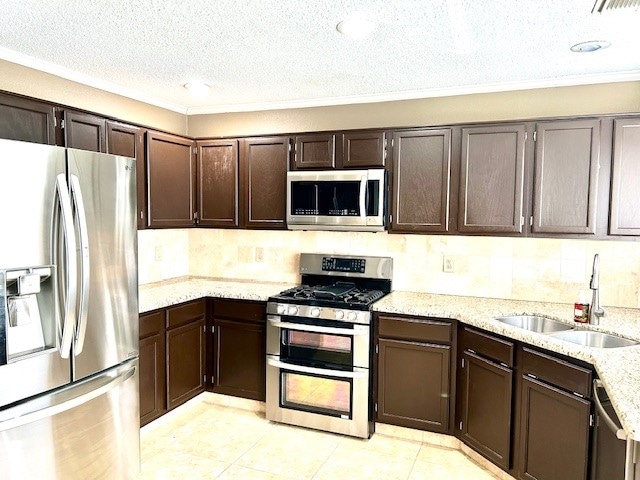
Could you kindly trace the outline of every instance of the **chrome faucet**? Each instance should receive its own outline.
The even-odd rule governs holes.
[[[588,316],[589,324],[598,325],[601,317],[605,315],[604,309],[600,306],[599,299],[599,254],[595,254],[594,257],[592,273],[590,284],[590,288],[592,291],[592,300]]]

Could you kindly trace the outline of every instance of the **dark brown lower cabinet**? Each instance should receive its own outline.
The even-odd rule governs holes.
[[[214,304],[213,369],[212,391],[218,393],[262,401],[265,400],[265,372],[266,350],[265,341],[266,304],[262,302],[254,302],[227,300],[216,300]]]
[[[591,401],[563,391],[529,376],[525,375],[522,380],[522,395],[520,441],[520,464],[518,473],[520,479],[551,480],[586,480],[589,461],[589,442]]]
[[[510,368],[485,359],[469,351],[464,351],[463,356],[461,379],[463,386],[460,399],[462,406],[461,433],[464,441],[505,469],[510,469],[511,426],[512,404],[513,372]]]
[[[438,432],[448,431],[450,379],[451,346],[379,338],[377,421],[409,427]]]
[[[165,345],[164,322],[164,309],[153,313],[141,315],[139,331],[140,335],[139,348],[139,385],[140,407],[140,422],[142,426],[157,418],[166,412]]]

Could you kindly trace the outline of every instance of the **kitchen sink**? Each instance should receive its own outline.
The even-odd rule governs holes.
[[[600,348],[617,348],[638,345],[637,341],[631,340],[615,335],[594,331],[577,330],[560,332],[550,334],[551,337],[576,344],[586,346]]]
[[[574,327],[569,324],[543,317],[527,315],[511,315],[513,316],[496,317],[497,321],[533,332],[544,333],[561,332],[565,330],[570,330]]]

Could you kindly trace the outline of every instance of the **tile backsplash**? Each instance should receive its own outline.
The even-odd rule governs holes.
[[[390,256],[394,258],[393,289],[458,295],[568,303],[574,302],[582,292],[590,297],[589,284],[593,255],[599,252],[601,268],[601,303],[606,306],[640,307],[640,244],[630,241],[615,241],[427,235],[406,235],[379,233],[239,230],[225,229],[184,229],[180,230],[148,230],[139,232],[139,280],[141,284],[187,275],[267,281],[298,282],[298,258],[300,252]],[[452,272],[443,272],[445,256],[453,268]]]

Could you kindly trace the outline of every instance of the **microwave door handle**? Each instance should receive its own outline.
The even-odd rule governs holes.
[[[368,184],[368,180],[367,176],[361,176],[360,187],[359,203],[360,207],[360,216],[366,225],[366,218],[367,214],[366,209],[366,197]]]
[[[89,245],[86,215],[80,184],[77,176],[71,174],[71,187],[72,197],[77,217],[80,256],[80,272],[81,276],[79,296],[80,303],[77,316],[78,320],[76,333],[74,354],[77,356],[82,352],[86,333],[89,293],[90,265]]]
[[[271,325],[277,328],[308,332],[324,334],[330,334],[352,336],[367,334],[368,329],[367,327],[360,329],[356,328],[352,329],[329,327],[285,322],[280,321],[277,316],[268,316],[268,320]],[[354,328],[358,326],[354,324]]]
[[[57,269],[64,275],[64,286],[57,285],[58,294],[56,301],[64,304],[61,321],[62,325],[58,332],[59,342],[59,353],[62,358],[69,358],[74,331],[73,326],[75,319],[75,308],[77,300],[77,274],[75,230],[73,224],[73,214],[68,186],[64,174],[60,174],[56,177],[55,204],[52,237],[52,257]],[[59,233],[60,223],[57,219],[61,219],[61,227],[65,250],[63,263],[57,240]]]

